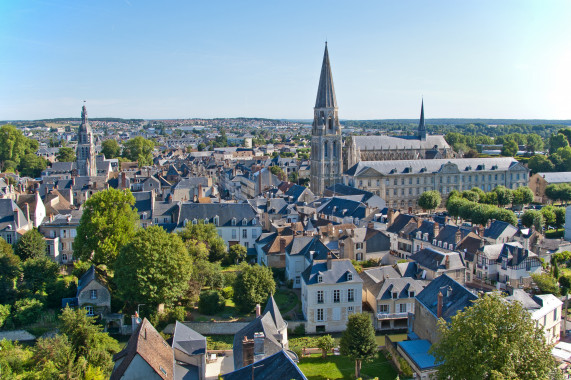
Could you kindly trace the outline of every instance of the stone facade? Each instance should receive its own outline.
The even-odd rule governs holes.
[[[80,176],[96,176],[97,174],[96,160],[95,147],[92,129],[88,121],[87,111],[85,105],[82,107],[82,121],[78,131],[78,141],[76,150],[77,174]]]

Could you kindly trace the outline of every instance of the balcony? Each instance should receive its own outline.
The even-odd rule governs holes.
[[[403,312],[401,313],[378,313],[377,315],[377,319],[381,320],[388,319],[393,319],[408,318],[408,312]]]

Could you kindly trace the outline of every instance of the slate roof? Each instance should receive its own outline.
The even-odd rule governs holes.
[[[331,259],[331,269],[327,268],[327,260],[314,260],[313,263],[302,272],[302,277],[307,285],[311,285],[318,284],[318,276],[322,275],[322,284],[353,283],[362,283],[363,281],[359,276],[354,267],[349,259]],[[352,280],[348,280],[348,273],[352,273]]]
[[[330,200],[317,208],[317,212],[327,215],[331,215],[340,218],[348,217],[359,218],[361,219],[366,217],[366,207],[362,202],[354,201],[335,197]]]
[[[296,184],[295,184],[289,188],[284,194],[284,195],[289,197],[293,197],[293,202],[297,202],[300,196],[307,190],[309,190],[307,188]]]
[[[516,234],[518,230],[516,227],[504,221],[494,220],[484,231],[484,237],[494,239],[500,238],[502,234],[507,234],[508,237],[511,233],[511,237]]]
[[[243,367],[243,359],[242,342],[246,336],[249,340],[254,339],[254,334],[260,332],[264,332],[264,354],[267,356],[271,355],[282,350],[284,346],[277,340],[280,336],[271,313],[266,312],[252,321],[234,335],[233,346],[233,351],[234,369]]]
[[[450,252],[446,253],[438,251],[429,247],[422,249],[410,256],[410,259],[418,263],[422,267],[427,268],[435,272],[440,271],[453,270],[465,268],[465,264],[463,258],[458,252]],[[446,260],[448,260],[449,264],[447,269]]]
[[[22,211],[12,199],[0,199],[0,230],[5,230],[10,228],[14,228],[14,222],[16,222],[16,229],[22,228],[28,224],[26,217]]]
[[[181,351],[191,356],[196,355],[201,355],[206,354],[207,345],[205,337],[179,321],[176,321],[172,341],[172,347]]]
[[[504,171],[512,167],[521,164],[512,157],[501,157],[499,158],[471,158],[449,159],[413,160],[397,160],[375,161],[361,161],[347,170],[346,174],[352,176],[356,176],[370,169],[384,175],[418,174],[426,172],[431,173],[435,173],[441,170],[443,165],[450,163],[458,167],[459,172],[470,172],[491,171],[493,166],[497,168],[493,170]],[[376,136],[364,136],[368,140]],[[435,136],[427,136],[427,142],[429,138]]]
[[[368,151],[376,151],[392,149],[392,150],[401,149],[426,150],[431,150],[436,146],[440,149],[450,149],[450,147],[443,135],[427,135],[425,140],[421,140],[416,136],[391,136],[383,135],[381,136],[352,136],[355,145],[361,152]]]
[[[399,214],[394,220],[392,224],[388,227],[387,228],[387,232],[399,234],[398,233],[412,220],[416,218],[412,215],[406,214]]]
[[[291,358],[290,355],[283,350],[281,350],[263,359],[256,362],[252,365],[250,365],[221,376],[223,380],[241,380],[245,379],[266,380],[308,380],[299,368]]]
[[[419,271],[419,270],[418,266],[416,262],[402,262],[404,263],[399,263],[395,264],[394,269],[398,272],[400,276],[405,277],[416,277]]]
[[[363,288],[368,290],[376,296],[379,292],[385,281],[391,278],[400,278],[401,276],[393,267],[389,266],[382,266],[380,267],[363,270],[359,275],[363,282]]]
[[[213,223],[215,215],[219,218],[218,226],[225,227],[232,226],[232,219],[236,218],[236,226],[241,226],[244,218],[247,222],[247,226],[257,225],[256,213],[249,203],[214,203],[208,204],[188,203],[184,202],[180,206],[178,222],[179,227],[182,227],[185,219],[190,223],[195,219],[204,221],[205,219],[209,219],[209,223]]]
[[[472,302],[479,298],[463,286],[445,274],[444,274],[431,281],[416,297],[418,301],[436,317],[437,313],[437,296],[440,291],[443,295],[442,312],[442,318],[449,322],[452,317],[465,308],[471,306]]]
[[[277,329],[280,330],[287,327],[286,323],[283,319],[276,302],[275,301],[273,295],[270,295],[270,296],[267,303],[263,313],[265,314],[268,313],[272,316],[274,323]]]
[[[404,277],[402,278],[397,278],[387,279],[384,281],[380,290],[376,296],[377,299],[381,300],[392,299],[392,294],[397,293],[399,299],[405,298],[409,298],[409,294],[413,291],[415,295],[420,293],[424,288],[424,282],[408,277]]]
[[[539,172],[538,175],[544,178],[546,182],[551,184],[558,183],[571,183],[571,172]]]
[[[110,380],[120,380],[136,355],[140,355],[156,373],[161,379],[174,379],[174,357],[172,349],[145,317],[142,322],[130,338],[125,348],[114,356],[112,360],[116,361],[122,358],[122,362],[114,370],[111,375]],[[165,374],[161,369],[161,368],[167,373]]]
[[[78,281],[77,290],[77,296],[79,296],[80,292],[92,281],[97,279],[97,275],[94,264],[93,266],[92,264],[89,269],[84,273]]]
[[[324,243],[318,237],[304,236],[295,236],[291,244],[286,247],[286,251],[290,256],[297,255],[302,255],[306,257],[308,261],[317,260],[322,260],[327,258],[327,255],[330,251]],[[312,251],[314,252],[312,258],[311,255]]]

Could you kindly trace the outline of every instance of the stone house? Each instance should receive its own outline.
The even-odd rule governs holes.
[[[370,259],[377,260],[381,260],[390,253],[390,238],[383,232],[368,227],[366,228],[359,228],[349,229],[345,231],[345,236],[339,238],[339,249],[340,257],[360,261],[365,261]]]
[[[441,252],[431,248],[424,248],[408,258],[416,263],[420,274],[420,279],[425,280],[432,280],[444,274],[446,274],[460,283],[464,285],[466,276],[466,267],[463,256],[458,252]]]

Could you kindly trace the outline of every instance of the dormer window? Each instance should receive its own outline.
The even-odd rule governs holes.
[[[192,224],[195,225],[197,224],[197,219],[195,219],[197,218],[193,219]]]
[[[209,224],[209,219],[207,218],[204,219],[204,224]]]
[[[398,298],[398,292],[392,292],[392,298],[394,299]]]
[[[236,226],[237,221],[236,218],[232,218],[231,224],[233,225],[231,226]]]
[[[256,225],[256,220],[255,217],[252,221],[252,225]]]
[[[322,275],[318,275],[317,280],[318,283],[322,283],[323,282],[323,278]]]
[[[219,226],[219,218],[217,214],[214,218],[214,224],[217,226]]]
[[[443,248],[446,249],[447,249],[448,244],[445,242],[444,241]]]
[[[353,280],[353,276],[352,273],[348,272],[350,273],[347,273],[347,281],[351,281]]]
[[[243,226],[247,225],[247,220],[245,217],[242,221],[242,225],[245,225]]]
[[[183,224],[183,226],[186,226],[188,222],[188,220],[186,219],[184,219]]]
[[[421,231],[417,231],[416,237],[417,239],[421,239],[422,232]]]
[[[409,291],[409,297],[412,298],[415,296],[415,292],[413,291]]]
[[[424,233],[423,235],[423,239],[424,241],[428,241],[428,233]]]
[[[432,244],[435,245],[437,244],[436,238],[435,240],[434,238]]]

